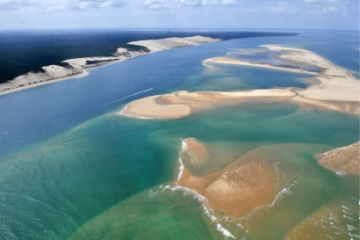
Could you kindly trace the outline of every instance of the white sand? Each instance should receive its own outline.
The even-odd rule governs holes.
[[[17,77],[11,81],[5,82],[7,83],[0,84],[0,94],[5,92],[9,92],[15,89],[23,89],[26,87],[32,86],[38,84],[44,83],[51,80],[56,79],[65,79],[70,77],[79,76],[85,76],[87,73],[79,69],[67,68],[55,65],[46,66],[42,67],[44,72],[35,73],[31,72]]]
[[[280,52],[280,57],[290,62],[294,62],[318,67],[324,70],[319,73],[309,72],[304,70],[273,66],[269,64],[252,63],[226,57],[218,57],[204,60],[203,65],[212,69],[212,63],[223,64],[234,64],[275,69],[285,71],[313,74],[318,81],[311,81],[312,84],[306,89],[290,88],[284,89],[266,89],[249,91],[227,92],[198,92],[190,93],[183,91],[171,94],[167,94],[153,98],[148,98],[137,100],[135,104],[131,103],[132,108],[132,112],[128,114],[137,117],[142,117],[147,105],[146,101],[158,99],[164,103],[161,106],[154,101],[151,110],[146,112],[146,117],[159,118],[175,118],[187,116],[185,111],[181,111],[177,112],[175,108],[164,117],[164,115],[158,115],[158,108],[163,110],[164,106],[188,106],[192,111],[187,111],[188,115],[197,110],[214,105],[227,104],[243,101],[256,100],[267,98],[275,98],[279,100],[286,100],[308,107],[326,108],[345,113],[360,115],[360,81],[356,79],[347,71],[337,66],[320,56],[310,51],[300,49],[268,45],[263,45],[270,50]]]
[[[149,49],[149,52],[145,51],[130,51],[124,48],[118,48],[114,56],[104,57],[95,57],[75,58],[62,61],[70,66],[65,67],[54,65],[46,66],[42,67],[45,72],[36,72],[38,73],[30,72],[19,76],[5,83],[0,84],[0,94],[10,93],[16,90],[20,90],[37,85],[54,82],[54,80],[63,80],[78,77],[86,76],[88,73],[85,69],[97,67],[124,60],[151,52],[153,52],[175,48],[200,45],[201,44],[219,41],[219,39],[215,39],[199,36],[193,36],[195,37],[177,38],[171,38],[155,40],[146,40],[127,43],[130,44],[143,46]]]
[[[310,73],[308,72],[300,69],[284,68],[270,65],[270,64],[259,63],[255,63],[241,60],[225,56],[221,56],[223,57],[216,57],[204,60],[203,65],[208,67],[213,70],[214,66],[210,64],[214,63],[217,64],[237,65],[247,66],[265,68],[283,71],[285,71],[297,73]]]
[[[188,106],[180,104],[164,105],[160,105],[156,103],[156,98],[160,96],[152,96],[144,99],[136,100],[127,105],[124,111],[126,115],[137,116],[143,118],[174,118],[174,116],[179,118],[182,117],[187,116],[191,114],[191,108]],[[156,115],[153,114],[156,112]]]
[[[168,94],[148,97],[134,101],[128,104],[122,111],[123,114],[135,117],[158,118],[179,118],[189,116],[195,110],[206,108],[210,106],[244,101],[248,101],[253,99],[260,100],[262,99],[266,101],[275,98],[287,98],[294,97],[296,94],[289,88],[284,89],[263,89],[247,91],[231,92],[190,92],[184,91],[176,92],[172,94]],[[164,104],[158,104],[158,102],[162,102]]]
[[[280,57],[287,60],[299,62],[305,64],[312,65],[325,69],[322,73],[317,74],[316,78],[322,83],[319,85],[311,85],[307,90],[297,91],[303,98],[320,100],[331,101],[342,101],[359,102],[360,98],[360,82],[355,78],[348,71],[337,66],[320,56],[310,51],[299,49],[268,45],[263,45],[272,51],[278,51],[281,53]]]
[[[199,36],[193,36],[195,37],[191,37],[179,38],[175,37],[163,39],[151,40],[145,40],[129,42],[128,44],[136,45],[141,46],[148,48],[151,52],[166,50],[174,48],[178,48],[182,47],[193,46],[202,45],[200,44],[215,42],[220,41],[220,39],[215,39],[207,37]]]

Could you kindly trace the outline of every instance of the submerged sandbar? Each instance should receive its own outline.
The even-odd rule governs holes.
[[[277,175],[274,167],[270,161],[263,161],[266,156],[263,152],[255,150],[249,152],[227,166],[222,171],[218,170],[205,175],[198,176],[193,174],[189,169],[199,165],[199,159],[203,165],[209,157],[206,145],[193,138],[183,140],[182,145],[182,149],[179,154],[181,161],[181,169],[176,184],[193,190],[205,197],[208,201],[209,206],[216,211],[222,212],[231,217],[240,217],[245,216],[258,206],[270,204],[279,191],[277,184]],[[190,155],[194,161],[188,160],[186,155]]]
[[[360,141],[355,143],[344,147],[333,149],[327,152],[319,154],[314,157],[318,159],[318,163],[326,168],[335,172],[340,173],[360,174],[360,166],[359,168],[360,160]]]

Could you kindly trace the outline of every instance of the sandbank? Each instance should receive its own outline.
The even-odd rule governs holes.
[[[360,160],[360,141],[355,143],[348,146],[343,147],[334,149],[327,152],[315,155],[315,157],[318,161],[318,163],[328,169],[341,174],[345,173],[352,174],[360,174],[360,168],[359,170]]]
[[[276,195],[280,191],[277,187],[277,176],[274,167],[263,159],[266,157],[254,150],[247,153],[239,159],[224,168],[220,176],[205,189],[212,205],[216,209],[221,209],[227,216],[236,217],[246,216],[248,214],[258,206],[271,204]]]
[[[204,66],[214,67],[214,66],[210,64],[220,64],[233,65],[237,65],[255,67],[271,69],[283,71],[285,71],[297,73],[310,73],[304,70],[274,66],[266,63],[256,63],[242,60],[233,58],[226,56],[222,56],[220,57],[216,57],[207,59],[203,61]]]
[[[308,217],[299,222],[293,229],[291,229],[283,239],[286,240],[311,239],[324,240],[328,240],[332,236],[338,236],[334,239],[351,239],[351,233],[356,234],[358,233],[356,225],[352,226],[353,223],[347,221],[347,225],[344,221],[345,218],[353,217],[355,219],[358,217],[356,213],[356,207],[354,212],[349,211],[351,207],[347,203],[343,202],[343,204],[329,204],[322,207],[316,211]]]
[[[158,104],[156,101],[159,96],[153,96],[134,101],[127,105],[126,108],[119,113],[132,116],[137,116],[141,118],[174,118],[174,116],[178,118],[190,115],[191,113],[191,109],[189,106],[181,104],[171,104],[173,105]],[[156,111],[156,115],[152,114]]]
[[[113,56],[95,57],[75,58],[62,61],[66,66],[51,65],[42,67],[42,72],[30,72],[3,83],[0,84],[0,95],[36,86],[55,82],[54,80],[59,81],[86,76],[89,73],[85,70],[87,69],[98,67],[125,60],[134,57],[153,52],[183,47],[194,46],[206,43],[216,42],[221,40],[207,37],[197,36],[192,37],[159,39],[157,40],[148,40],[129,42],[128,44],[136,45],[145,47],[144,50],[138,51],[133,51],[123,48],[118,48]]]
[[[262,89],[246,91],[232,92],[193,92],[181,91],[170,94],[168,94],[153,96],[136,100],[128,104],[121,112],[122,114],[134,117],[159,118],[165,119],[185,117],[191,115],[193,111],[203,109],[211,106],[256,100],[257,101],[269,101],[281,99],[287,99],[296,95],[289,87],[284,89]]]
[[[131,116],[138,117],[144,116],[146,111],[146,117],[155,118],[177,118],[187,116],[196,110],[211,106],[235,103],[254,100],[259,101],[270,98],[280,101],[284,100],[308,107],[313,107],[330,109],[349,114],[360,115],[360,81],[353,77],[350,72],[337,66],[320,56],[310,51],[301,49],[270,45],[262,45],[271,51],[275,51],[280,53],[279,57],[291,63],[301,64],[316,67],[323,70],[320,72],[312,72],[300,69],[295,69],[286,67],[274,66],[270,64],[248,62],[226,57],[217,57],[204,60],[203,65],[213,70],[213,63],[220,64],[234,64],[248,66],[267,68],[298,73],[312,74],[317,81],[309,81],[310,85],[307,89],[290,88],[266,89],[249,91],[227,92],[194,92],[190,93],[182,91],[171,94],[165,94],[155,98],[160,101],[153,101],[154,98],[148,98],[137,100],[135,104],[130,103],[132,107],[133,112],[128,112],[128,107],[125,108],[124,112]],[[168,106],[175,105],[179,107],[178,105],[187,106],[191,109],[186,116],[184,110],[179,108],[179,114],[177,114],[176,109],[166,116],[158,113],[163,109],[164,105]],[[147,105],[150,100],[154,102],[150,112],[143,106]]]
[[[277,175],[275,170],[271,163],[264,161],[265,155],[259,151],[254,150],[250,151],[234,162],[225,167],[223,170],[200,176],[194,175],[189,167],[196,163],[190,161],[184,162],[182,157],[184,151],[188,151],[188,147],[183,143],[182,151],[179,154],[180,158],[181,168],[176,184],[193,190],[205,197],[208,201],[209,207],[220,213],[224,213],[228,216],[233,217],[240,217],[245,216],[258,206],[271,204],[274,198],[279,191],[277,184]],[[207,149],[205,144],[195,142],[191,149],[194,158],[202,158]],[[194,138],[189,141],[196,141]]]

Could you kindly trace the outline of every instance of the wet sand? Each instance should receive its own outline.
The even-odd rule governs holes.
[[[153,96],[133,101],[126,106],[120,113],[125,115],[142,118],[169,118],[167,119],[185,117],[191,115],[194,111],[199,110],[213,106],[252,101],[275,101],[284,100],[296,96],[296,94],[289,88],[284,89],[263,89],[246,91],[232,92],[192,92],[182,91],[168,94]]]
[[[318,163],[328,169],[341,174],[345,173],[352,174],[360,174],[360,168],[359,170],[360,160],[360,141],[355,143],[348,146],[343,147],[334,149],[324,153],[315,155],[318,160]]]
[[[277,187],[277,176],[274,168],[271,163],[265,160],[265,155],[254,150],[247,153],[240,158],[223,169],[203,176],[196,176],[187,168],[196,163],[188,161],[181,166],[179,177],[176,183],[180,186],[192,189],[208,199],[211,208],[218,212],[223,213],[227,216],[238,218],[245,216],[257,207],[263,205],[267,205],[271,203],[279,191]],[[191,150],[194,157],[201,159],[204,155],[204,144],[200,144],[193,138],[189,141],[196,141]],[[184,149],[184,142],[183,149],[180,153],[180,158],[185,150],[187,152],[187,145]]]
[[[192,165],[194,167],[200,167],[206,163],[208,161],[209,157],[208,151],[206,146],[202,143],[194,138],[189,138],[182,141],[182,150],[179,155],[183,162],[188,165]]]
[[[330,204],[332,205],[327,205],[321,208],[313,214],[305,219],[299,223],[291,230],[288,233],[284,238],[284,240],[296,240],[300,239],[305,240],[313,240],[311,239],[323,240],[334,239],[330,236],[338,236],[335,239],[353,239],[352,236],[358,233],[358,227],[355,219],[357,218],[356,209],[351,209],[351,207],[346,204],[341,205],[339,204]],[[350,219],[354,218],[354,220]]]
[[[263,205],[267,205],[272,202],[279,190],[277,188],[277,178],[275,170],[267,161],[263,161],[266,157],[255,151],[250,151],[236,161],[224,168],[221,175],[211,184],[206,189],[207,195],[214,209],[221,209],[227,216],[234,217],[240,217],[245,216],[257,207]]]
[[[317,81],[308,81],[312,83],[307,89],[288,88],[284,89],[269,89],[248,91],[228,92],[197,92],[189,93],[185,91],[145,98],[135,101],[127,105],[123,111],[127,115],[135,117],[162,118],[178,118],[188,116],[194,111],[202,109],[211,106],[236,103],[243,101],[260,101],[264,98],[274,98],[279,101],[289,101],[305,107],[312,107],[329,109],[350,114],[360,115],[360,82],[356,79],[347,71],[331,63],[322,57],[310,51],[300,49],[283,47],[279,46],[263,45],[270,50],[280,52],[280,58],[288,61],[317,67],[324,70],[322,72],[316,73],[303,70],[274,66],[268,64],[252,63],[226,57],[220,57],[204,60],[203,64],[211,69],[213,64],[237,64],[257,67],[261,67],[294,72],[312,74]],[[165,106],[169,107],[169,112],[165,115],[163,114]]]

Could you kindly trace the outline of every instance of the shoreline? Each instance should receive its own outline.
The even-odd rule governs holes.
[[[209,67],[210,69],[215,67],[209,64],[210,63],[220,64],[229,65],[239,65],[243,66],[254,67],[270,69],[274,70],[291,72],[296,73],[305,74],[309,74],[318,75],[315,73],[309,72],[304,70],[281,67],[279,67],[264,63],[255,63],[229,57],[225,56],[221,57],[216,57],[207,59],[203,61],[203,65]]]
[[[16,87],[16,88],[0,92],[0,96],[24,90],[48,84],[57,82],[70,80],[76,78],[81,78],[87,76],[89,73],[87,71],[83,71],[85,72],[72,76],[64,77],[45,81],[34,84],[24,86],[20,87]]]
[[[294,87],[288,88],[283,88],[261,89],[231,92],[222,92],[218,91],[206,92],[191,92],[181,91],[170,94],[166,94],[139,99],[128,104],[123,109],[124,115],[135,117],[158,118],[168,119],[185,117],[190,115],[195,111],[208,107],[256,100],[288,101],[299,105],[303,107],[322,108],[331,109],[340,112],[356,115],[360,115],[360,81],[354,78],[349,71],[337,66],[326,59],[308,50],[270,45],[260,45],[267,48],[271,51],[280,53],[280,58],[290,63],[299,63],[304,65],[313,66],[322,69],[322,72],[312,72],[304,70],[279,67],[267,64],[252,63],[226,57],[217,57],[204,60],[203,65],[211,70],[215,67],[210,63],[233,64],[274,69],[276,70],[293,72],[314,75],[309,79],[316,79],[317,81],[308,81],[312,83],[305,89],[299,89]],[[176,112],[174,105],[188,106],[191,110],[187,114],[183,111]],[[158,113],[166,107],[165,106],[173,110],[165,116]],[[148,106],[151,105],[151,112],[147,111],[143,106]],[[155,100],[160,100],[162,104],[158,104]]]
[[[65,67],[57,65],[42,66],[43,72],[29,72],[6,82],[0,84],[0,96],[18,91],[51,83],[83,77],[89,74],[88,70],[97,68],[120,62],[132,58],[148,54],[155,52],[177,48],[202,45],[203,44],[221,41],[220,39],[198,36],[192,36],[194,37],[174,38],[167,38],[163,39],[134,41],[127,43],[130,44],[145,47],[146,50],[142,51],[133,51],[123,48],[118,48],[116,52],[113,56],[99,57],[92,57],[76,58],[61,61],[69,66]],[[154,46],[156,46],[161,49],[155,49]]]

